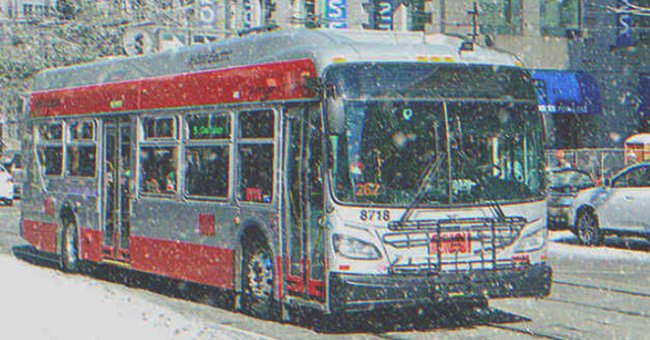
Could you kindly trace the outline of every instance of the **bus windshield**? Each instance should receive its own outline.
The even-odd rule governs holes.
[[[332,69],[328,74],[335,83],[341,105],[330,105],[328,135],[332,153],[332,182],[336,199],[346,202],[355,203],[407,205],[417,198],[420,205],[457,204],[480,204],[484,202],[540,199],[543,194],[543,158],[541,121],[536,111],[534,96],[529,97],[527,89],[533,90],[530,83],[522,88],[524,76],[519,76],[516,85],[510,84],[505,77],[495,83],[495,77],[487,77],[496,71],[491,67],[474,68],[449,66],[460,78],[471,79],[472,83],[463,88],[447,89],[436,92],[432,87],[433,80],[419,78],[410,75],[426,73],[430,65],[417,66],[424,69],[420,72],[412,72],[412,68],[396,67],[393,74],[384,66],[373,86],[358,89],[345,80],[354,79],[353,70],[368,72],[368,67]],[[383,76],[400,80],[401,85],[396,82],[385,82],[390,89],[382,90]],[[485,77],[486,86],[493,86],[495,92],[486,94],[480,81]],[[506,90],[510,88],[515,92],[512,96]],[[509,69],[511,77],[516,69]],[[400,75],[406,69],[411,72]],[[484,76],[478,78],[475,71]],[[482,91],[471,92],[475,88]],[[352,83],[359,83],[357,78]]]

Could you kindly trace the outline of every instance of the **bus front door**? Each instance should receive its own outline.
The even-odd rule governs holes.
[[[129,263],[130,257],[129,247],[130,225],[130,200],[131,162],[131,126],[128,120],[112,120],[104,123],[104,161],[103,183],[102,187],[104,200],[102,245],[102,259],[107,262],[114,261],[125,265]]]
[[[313,117],[309,121],[302,118],[304,114],[298,113],[292,117],[288,117],[285,127],[287,134],[285,168],[286,180],[284,222],[284,261],[286,290],[288,294],[322,302],[325,298],[325,266],[323,216],[323,184],[320,166],[322,162],[322,134],[318,117]]]

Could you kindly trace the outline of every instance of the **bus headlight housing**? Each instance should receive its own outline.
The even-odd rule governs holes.
[[[372,244],[353,237],[340,234],[333,234],[333,246],[336,253],[350,259],[361,260],[376,260],[381,258],[379,250]]]
[[[546,245],[547,231],[544,227],[537,230],[523,236],[516,250],[517,253],[530,252],[538,250],[542,248]]]

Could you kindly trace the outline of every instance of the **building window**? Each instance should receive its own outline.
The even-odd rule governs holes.
[[[425,0],[414,0],[408,8],[409,14],[409,25],[408,29],[411,31],[425,31],[426,24],[430,24],[432,19],[431,17],[431,13],[425,11]]]
[[[24,4],[23,7],[23,15],[25,16],[29,16],[33,15],[33,5],[29,4]]]
[[[522,34],[522,0],[479,0],[479,9],[480,33],[485,34],[512,35],[518,35]]]
[[[540,24],[541,34],[545,36],[567,36],[571,30],[578,30],[580,25],[580,0],[540,0]]]

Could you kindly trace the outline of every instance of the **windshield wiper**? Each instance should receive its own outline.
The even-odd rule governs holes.
[[[415,197],[409,205],[399,221],[400,224],[410,219],[415,207],[419,204],[425,195],[427,191],[431,176],[435,174],[438,170],[443,158],[437,155],[436,153],[436,157],[432,159],[428,162],[424,172],[419,181],[418,186]],[[446,155],[443,152],[442,156]]]

